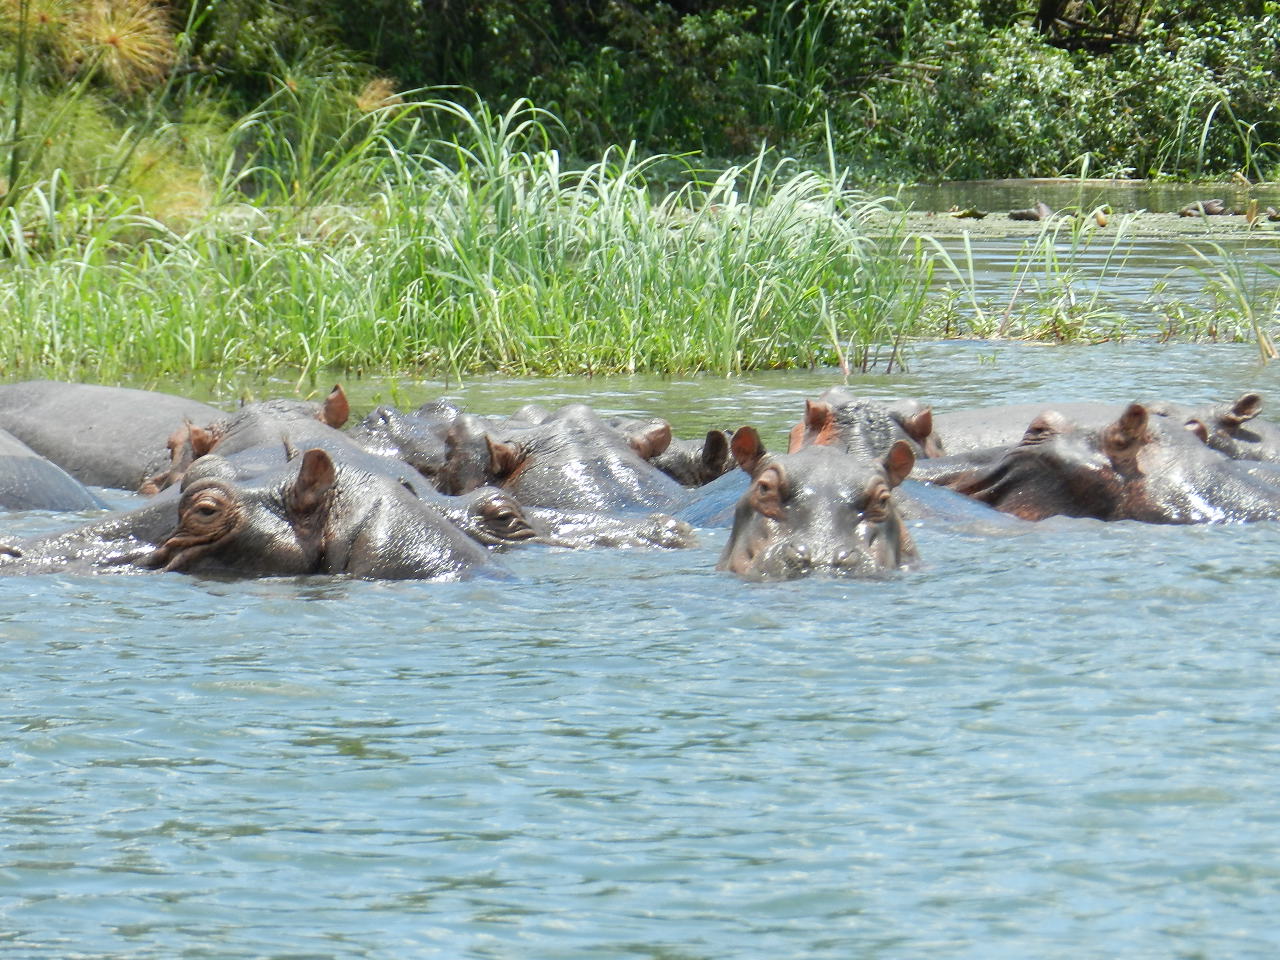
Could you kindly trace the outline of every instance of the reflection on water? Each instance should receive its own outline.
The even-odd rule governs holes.
[[[1271,609],[1280,574],[1275,525],[1177,528],[1062,520],[983,531],[922,525],[914,531],[926,564],[919,573],[883,582],[744,583],[711,569],[725,533],[706,530],[694,551],[513,552],[514,581],[435,584],[300,579],[229,583],[172,576],[19,578],[0,582],[0,634],[5,638],[0,882],[4,955],[25,958],[226,957],[891,958],[1274,957],[1280,877],[1277,627]],[[1070,397],[1210,399],[1253,387],[1275,397],[1275,373],[1245,348],[1188,346],[1058,349],[950,342],[921,348],[909,373],[854,381],[862,393],[923,396],[938,407]],[[743,378],[480,381],[447,392],[479,411],[586,400],[608,411],[669,415],[683,432],[754,422],[777,447],[808,396],[837,379],[823,371]],[[5,517],[3,532],[58,525],[57,517]],[[439,384],[398,384],[418,403],[441,392]],[[352,383],[359,409],[389,384]]]

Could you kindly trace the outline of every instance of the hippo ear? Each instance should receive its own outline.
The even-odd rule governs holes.
[[[915,455],[909,443],[903,440],[898,440],[893,445],[882,461],[885,470],[888,478],[890,487],[897,487],[908,476],[915,464]]]
[[[1209,432],[1207,427],[1203,421],[1197,418],[1188,419],[1184,424],[1184,429],[1196,436],[1203,443],[1208,444],[1209,440]]]
[[[1143,435],[1147,427],[1149,416],[1145,407],[1137,403],[1131,403],[1120,416],[1115,425],[1128,437],[1137,439]]]
[[[904,416],[900,422],[905,432],[922,447],[926,445],[933,431],[932,412],[930,407],[926,407],[912,416]]]
[[[525,454],[518,444],[492,440],[486,433],[485,440],[489,452],[490,464],[490,471],[497,480],[505,479],[515,473],[525,458]]]
[[[1220,418],[1224,426],[1231,430],[1256,417],[1261,413],[1262,405],[1262,399],[1259,394],[1250,392],[1240,396]]]
[[[706,434],[700,456],[700,461],[703,466],[710,471],[718,473],[723,469],[730,455],[729,438],[723,430],[711,429]]]
[[[743,426],[734,433],[731,445],[731,450],[736,461],[745,472],[754,477],[760,468],[761,461],[766,455],[766,450],[755,428],[748,426]]]
[[[823,400],[815,401],[806,399],[805,413],[803,422],[793,427],[789,437],[788,453],[793,453],[807,445],[831,445],[835,421],[834,407]]]
[[[627,439],[632,450],[643,459],[648,460],[661,454],[669,447],[672,437],[670,425],[665,421],[657,420],[628,434]]]
[[[340,385],[335,385],[323,404],[319,419],[328,426],[338,429],[345,425],[350,415],[349,404],[345,393]]]
[[[1041,442],[1055,435],[1065,432],[1070,428],[1070,424],[1062,414],[1052,410],[1046,410],[1036,417],[1029,425],[1022,437],[1020,444],[1028,445]]]
[[[322,449],[314,448],[306,451],[302,457],[302,462],[296,479],[286,494],[285,501],[290,513],[296,516],[304,516],[315,512],[323,502],[325,498],[336,482],[336,469],[330,455]]]
[[[218,438],[213,430],[188,424],[188,437],[191,447],[192,458],[197,459],[210,453],[216,445]]]
[[[1101,437],[1103,452],[1111,457],[1130,454],[1147,439],[1146,434],[1149,417],[1146,407],[1137,403],[1131,403],[1114,423],[1104,428]]]

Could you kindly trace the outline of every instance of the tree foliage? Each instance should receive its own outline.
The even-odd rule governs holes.
[[[173,0],[171,23],[184,23],[197,3],[186,71],[237,109],[248,110],[284,86],[322,77],[327,89],[391,77],[401,91],[448,85],[465,87],[498,104],[526,96],[563,119],[562,148],[586,154],[608,144],[635,141],[647,152],[698,150],[714,158],[739,157],[768,145],[800,154],[825,152],[828,144],[866,171],[905,177],[1042,175],[1078,169],[1149,176],[1241,171],[1252,177],[1276,171],[1280,138],[1280,7],[1275,0],[734,0],[367,0],[359,4],[310,0]]]

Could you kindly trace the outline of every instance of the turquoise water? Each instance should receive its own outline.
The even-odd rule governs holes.
[[[6,681],[0,694],[0,953],[7,958],[920,958],[1273,958],[1280,947],[1280,710],[1280,631],[1274,613],[1280,558],[1276,525],[1173,528],[1061,520],[985,531],[928,523],[914,528],[925,568],[886,582],[823,580],[751,585],[712,570],[724,532],[703,531],[699,548],[683,552],[527,550],[509,555],[514,580],[440,584],[301,579],[228,583],[168,575],[0,579]],[[1042,348],[981,344],[924,346],[907,374],[854,382],[869,395],[915,394],[947,407],[1057,397],[1210,399],[1252,388],[1277,397],[1276,373],[1236,346]],[[452,392],[480,411],[583,398],[608,411],[667,414],[686,430],[754,422],[774,441],[832,375],[820,371],[739,379],[478,382]],[[59,527],[62,517],[2,516],[0,534]],[[398,385],[425,400],[438,386]]]

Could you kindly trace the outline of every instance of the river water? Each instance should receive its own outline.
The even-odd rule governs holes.
[[[507,558],[514,578],[447,584],[300,579],[224,582],[174,575],[25,577],[0,581],[5,684],[0,692],[0,955],[16,958],[785,958],[1273,958],[1280,947],[1280,628],[1273,609],[1280,580],[1280,539],[1275,525],[1166,527],[1059,520],[1036,525],[916,525],[923,570],[884,581],[813,580],[753,585],[712,569],[725,532],[702,530],[700,547],[682,552],[522,550]],[[1245,347],[1193,345],[1050,348],[984,343],[922,345],[906,373],[854,380],[864,394],[924,396],[941,409],[986,402],[1079,398],[1205,400],[1255,388],[1277,397],[1276,374]],[[808,397],[837,378],[824,371],[733,379],[476,382],[448,392],[478,410],[507,411],[526,401],[586,400],[607,411],[668,415],[682,431],[753,422],[776,447]],[[441,392],[438,384],[349,383],[358,408],[391,391],[417,403]],[[59,528],[65,517],[7,515],[0,534]]]

